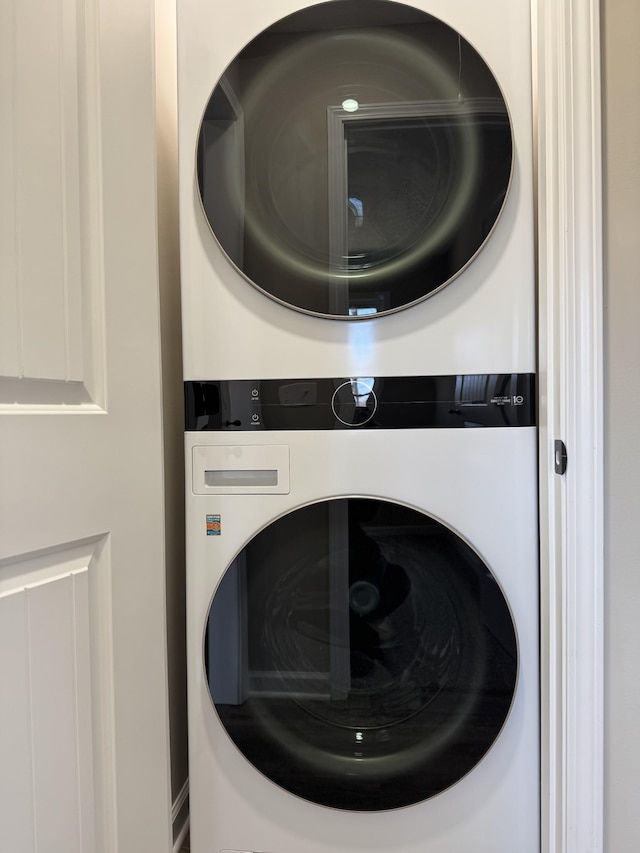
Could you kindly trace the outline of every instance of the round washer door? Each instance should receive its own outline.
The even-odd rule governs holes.
[[[508,605],[494,576],[473,549],[447,527],[426,514],[394,502],[370,498],[340,498],[318,502],[289,512],[258,533],[230,565],[218,586],[210,608],[205,635],[205,673],[217,715],[234,744],[257,770],[286,790],[315,803],[346,810],[381,811],[405,806],[430,798],[457,782],[478,764],[498,736],[509,713],[516,687],[518,663],[516,634]]]
[[[433,294],[457,276],[476,255],[489,236],[503,207],[512,174],[512,137],[508,111],[500,89],[482,56],[452,28],[416,8],[387,0],[334,0],[308,7],[277,22],[250,42],[224,71],[204,109],[197,150],[197,180],[204,213],[219,244],[239,271],[264,293],[294,309],[326,317],[355,320],[400,310]]]

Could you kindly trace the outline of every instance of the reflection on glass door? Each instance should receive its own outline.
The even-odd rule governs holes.
[[[492,189],[478,171],[486,166],[479,156],[493,120],[497,135],[510,134],[502,100],[479,99],[463,102],[424,102],[358,105],[355,99],[348,111],[342,106],[328,109],[330,255],[332,272],[332,314],[371,315],[388,311],[392,305],[386,277],[394,276],[407,304],[421,300],[426,292],[438,290],[464,268],[485,241],[498,216],[506,194],[506,184]],[[494,191],[493,206],[487,205],[487,198],[477,194]],[[377,272],[384,270],[382,283]]]
[[[511,707],[517,676],[517,642],[509,608],[495,577],[474,551],[452,531],[429,516],[396,503],[376,499],[348,498],[323,501],[288,513],[255,536],[228,569],[214,597],[208,619],[205,643],[207,678],[215,708],[224,728],[246,758],[273,782],[308,800],[341,809],[370,811],[392,809],[426,799],[455,783],[473,769],[497,738]]]
[[[204,112],[198,143],[198,183],[204,211],[216,239],[243,276],[268,295],[293,308],[322,316],[356,320],[396,311],[426,298],[454,279],[482,248],[501,212],[511,180],[512,140],[508,111],[497,82],[479,54],[454,30],[416,8],[379,0],[331,0],[294,13],[259,35],[235,58],[214,90]]]

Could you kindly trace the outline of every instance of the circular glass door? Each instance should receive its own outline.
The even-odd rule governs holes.
[[[500,88],[482,57],[458,33],[434,17],[412,7],[386,0],[334,0],[308,7],[276,23],[251,41],[224,71],[204,110],[197,149],[197,180],[204,213],[222,249],[244,277],[269,296],[290,307],[324,317],[358,320],[403,309],[433,294],[457,276],[475,256],[489,236],[503,207],[512,172],[512,137],[508,113]]]
[[[230,565],[217,588],[209,612],[204,640],[207,682],[218,718],[237,747],[255,768],[284,789],[315,803],[346,810],[375,811],[404,807],[428,798],[451,786],[474,768],[498,736],[510,710],[517,679],[517,639],[509,608],[496,579],[474,550],[442,523],[405,505],[372,498],[343,498],[322,501],[288,513],[257,534]]]

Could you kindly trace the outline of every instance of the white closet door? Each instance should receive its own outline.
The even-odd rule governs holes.
[[[0,821],[3,849],[25,853],[125,853],[170,850],[170,810],[166,674],[162,454],[156,221],[153,11],[152,0],[7,0],[0,5],[0,429]]]

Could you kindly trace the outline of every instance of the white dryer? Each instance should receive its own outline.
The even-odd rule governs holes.
[[[187,584],[191,842],[193,853],[268,851],[272,853],[488,853],[539,852],[538,589],[536,471],[533,376],[517,374],[187,382]]]
[[[443,0],[336,0],[315,4],[297,0],[179,0],[178,11],[180,206],[185,378],[193,380],[296,376],[451,374],[534,371],[535,356],[530,29],[530,0],[492,0],[491,5]]]

